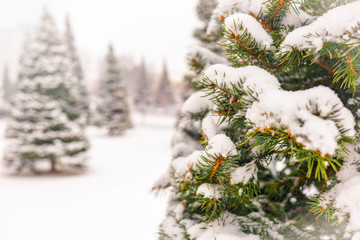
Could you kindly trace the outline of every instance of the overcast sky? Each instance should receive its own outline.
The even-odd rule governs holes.
[[[89,79],[93,81],[97,72],[99,60],[106,52],[109,41],[113,44],[118,55],[133,55],[138,61],[143,55],[149,64],[159,71],[162,65],[163,59],[167,58],[170,75],[175,80],[179,80],[186,69],[185,55],[188,47],[193,42],[192,33],[197,24],[195,10],[196,0],[175,1],[165,0],[15,0],[7,1],[3,0],[0,10],[0,64],[8,63],[13,76],[15,75],[16,64],[24,33],[27,27],[38,23],[45,5],[55,18],[59,29],[63,29],[66,15],[70,14],[76,44],[81,55],[84,68]]]

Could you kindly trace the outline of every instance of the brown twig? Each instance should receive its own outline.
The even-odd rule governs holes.
[[[274,30],[270,28],[270,26],[265,23],[260,19],[256,16],[255,15],[255,14],[250,11],[249,10],[249,15],[253,17],[261,24],[264,29],[271,33],[274,31]]]
[[[318,59],[313,63],[315,63],[320,66],[324,69],[333,74],[334,70],[332,67],[323,62]]]
[[[213,167],[212,172],[208,180],[209,181],[213,178],[217,171],[220,165],[223,161],[228,160],[228,158],[225,158],[221,156],[217,159],[214,159],[216,162],[215,166]]]
[[[280,1],[277,5],[276,3],[276,8],[274,13],[270,19],[268,23],[271,24],[273,21],[275,17],[280,10],[281,8],[285,6],[285,2],[284,0],[280,0]]]
[[[348,61],[350,66],[350,75],[353,77],[355,75],[353,63],[352,65],[352,59],[349,52],[347,52]]]

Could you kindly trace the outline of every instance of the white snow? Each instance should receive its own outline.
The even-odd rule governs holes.
[[[299,6],[297,6],[297,12],[291,7],[287,10],[289,10],[286,15],[281,21],[281,24],[290,26],[299,27],[306,23],[310,24],[313,20],[315,18],[311,16],[299,8]]]
[[[172,161],[171,165],[176,171],[176,173],[183,176],[189,169],[189,168],[193,168],[193,170],[196,166],[197,161],[201,160],[201,157],[202,151],[195,151],[190,155],[186,157],[187,158],[181,157],[176,158]]]
[[[252,234],[246,234],[240,231],[240,227],[236,216],[232,214],[228,213],[224,213],[224,216],[220,217],[213,222],[208,224],[202,223],[197,224],[192,226],[188,231],[191,237],[199,240],[210,240],[214,239],[219,240],[260,240],[260,237]]]
[[[215,115],[211,112],[209,112],[206,117],[202,120],[202,124],[201,127],[203,132],[208,138],[209,139],[218,134],[223,132],[222,130],[226,129],[228,126],[229,125],[228,122],[224,121],[220,123],[219,125],[221,116],[217,115]]]
[[[219,55],[204,47],[202,47],[197,45],[194,45],[190,46],[187,54],[187,58],[190,59],[197,57],[195,56],[200,56],[201,58],[201,60],[205,61],[205,65],[204,68],[206,68],[214,64],[219,64],[217,63],[226,64],[230,64],[226,58]]]
[[[186,113],[199,113],[207,110],[213,107],[214,104],[210,101],[208,97],[207,98],[203,92],[195,92],[186,100],[182,107],[181,111],[183,114]]]
[[[221,192],[225,189],[220,184],[216,184],[202,183],[198,188],[196,193],[198,194],[202,194],[205,198],[216,199],[222,198],[221,197]]]
[[[135,116],[136,128],[130,130],[120,137],[107,137],[105,129],[89,128],[88,133],[92,146],[90,153],[89,168],[84,174],[76,175],[63,175],[17,176],[9,175],[1,165],[0,172],[0,239],[5,240],[22,240],[26,239],[47,240],[78,240],[82,239],[93,240],[105,239],[110,240],[129,239],[133,240],[156,239],[155,234],[158,230],[158,226],[164,218],[167,199],[160,197],[156,198],[149,192],[155,181],[166,169],[171,158],[171,139],[175,121],[174,117],[146,116]],[[1,120],[0,125],[0,132],[2,137],[6,123]],[[4,139],[0,138],[0,155],[4,146]]]
[[[334,207],[338,209],[335,215],[339,216],[340,222],[348,216],[349,218],[349,222],[346,228],[347,234],[344,236],[351,236],[350,232],[351,233],[356,232],[360,233],[360,201],[359,203],[360,195],[360,174],[356,175],[358,176],[354,176],[343,182],[339,184],[341,186],[337,186],[337,198],[336,196]]]
[[[220,0],[216,10],[219,14],[224,15],[235,12],[241,12],[246,13],[251,12],[255,15],[258,15],[260,12],[265,10],[267,4],[263,4],[266,2],[263,0],[244,0],[240,1],[234,0]]]
[[[286,91],[269,92],[259,96],[259,101],[254,103],[248,110],[245,116],[258,127],[262,129],[266,126],[273,126],[279,128],[285,125],[293,136],[297,137],[297,141],[303,143],[307,149],[319,151],[323,154],[333,155],[337,148],[337,142],[341,135],[335,121],[321,118],[326,116],[335,109],[339,109],[339,125],[350,131],[343,134],[346,136],[355,136],[354,128],[355,124],[354,119],[350,111],[344,107],[341,101],[337,96],[330,88],[319,86],[308,90],[292,92]],[[314,115],[316,107],[319,111],[319,116]]]
[[[203,162],[202,156],[204,157],[208,157],[208,154],[215,156],[221,156],[225,158],[232,155],[236,155],[236,148],[233,142],[224,134],[218,134],[211,138],[205,150],[197,150],[193,152],[193,153],[186,157],[180,157],[176,158],[172,161],[171,165],[176,172],[180,176],[184,176],[188,172],[190,168],[193,170],[197,170],[197,163]]]
[[[206,150],[209,154],[214,155],[221,155],[222,157],[226,157],[237,154],[236,153],[236,147],[229,137],[224,134],[220,134],[216,135],[210,139],[208,144],[206,148]]]
[[[232,171],[231,178],[231,184],[239,184],[237,183],[247,184],[249,180],[253,177],[257,177],[256,175],[258,170],[256,165],[254,161],[251,162],[235,169],[233,173]]]
[[[339,222],[348,221],[345,231],[346,231],[344,237],[350,238],[353,240],[359,240],[360,234],[360,201],[359,203],[360,195],[360,173],[358,169],[358,163],[360,159],[360,155],[356,151],[354,146],[348,145],[350,152],[340,171],[336,174],[338,179],[341,183],[336,184],[332,189],[322,195],[320,199],[320,206],[325,209],[331,205],[337,209],[334,214],[337,218]]]
[[[348,42],[350,38],[347,33],[348,31],[352,32],[354,28],[359,28],[358,24],[360,24],[360,0],[355,2],[340,6],[330,10],[310,24],[296,29],[287,35],[285,39],[281,45],[282,51],[292,51],[293,48],[300,49],[313,49],[318,51],[322,48],[324,43],[329,42]]]
[[[270,35],[255,18],[247,14],[241,13],[236,13],[226,18],[224,23],[226,31],[234,34],[235,37],[240,36],[245,33],[246,33],[250,34],[253,39],[264,49],[266,49],[270,48],[273,43],[272,37]]]
[[[243,83],[243,88],[247,90],[250,89],[254,91],[259,94],[261,94],[266,91],[270,92],[280,90],[280,84],[276,78],[265,70],[256,66],[250,66],[239,68],[235,68],[228,66],[220,64],[215,64],[207,69],[204,74],[207,77],[212,81],[217,83],[221,86],[226,86],[230,87],[232,84],[236,85],[240,83]]]
[[[256,16],[261,12],[263,12],[266,8],[266,1],[262,0],[244,0],[240,1],[236,0],[219,0],[219,4],[218,5],[214,10],[211,17],[207,30],[207,34],[216,34],[220,26],[220,22],[221,16],[225,18],[236,12],[241,12],[246,14],[250,14],[250,13]]]

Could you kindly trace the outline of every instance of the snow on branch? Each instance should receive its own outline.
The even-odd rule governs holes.
[[[192,46],[191,46],[188,52],[187,57],[190,59],[195,59],[198,57],[202,60],[200,61],[204,61],[204,67],[205,69],[210,66],[214,64],[220,63],[223,64],[228,64],[228,62],[226,58],[222,57],[217,54],[206,48],[194,45]]]
[[[295,137],[296,141],[304,145],[307,150],[320,151],[322,155],[334,155],[338,147],[338,141],[342,136],[351,137],[355,134],[354,126],[355,124],[354,119],[350,111],[346,109],[341,101],[338,97],[331,89],[321,86],[306,90],[293,92],[281,90],[279,81],[272,75],[259,67],[251,66],[238,68],[234,68],[218,64],[207,69],[205,73],[205,78],[223,88],[237,86],[243,90],[245,95],[240,97],[252,102],[248,108],[238,113],[253,124],[253,128],[262,130],[267,129],[272,127],[280,129],[286,128]]]
[[[221,191],[225,190],[224,189],[220,184],[214,184],[204,183],[200,185],[197,190],[197,194],[203,195],[205,198],[216,199],[220,198],[221,196]]]
[[[213,82],[217,82],[218,86],[226,86],[230,87],[233,85],[242,84],[242,88],[246,90],[250,89],[258,94],[262,94],[266,91],[276,91],[280,89],[280,84],[276,78],[265,70],[255,66],[248,66],[240,68],[235,68],[219,64],[217,64],[210,67],[205,71],[204,76]],[[243,96],[246,98],[251,99],[250,95],[248,96]]]
[[[360,177],[359,166],[360,156],[355,146],[349,146],[350,153],[348,158],[338,173],[336,174],[337,178],[340,182],[328,191],[322,194],[319,198],[319,202],[316,207],[312,211],[321,214],[326,211],[330,211],[332,213],[327,217],[331,219],[337,218],[338,222],[341,223],[348,219],[348,223],[346,227],[344,237],[353,239],[357,239],[360,235],[360,206],[358,201],[360,197]]]
[[[204,112],[213,107],[213,104],[207,97],[206,98],[202,92],[195,92],[197,93],[193,93],[185,102],[182,107],[181,112],[182,114],[191,113],[193,114],[198,113]]]
[[[236,13],[226,18],[224,23],[226,31],[238,38],[244,34],[250,34],[251,38],[257,42],[264,50],[270,48],[273,43],[272,37],[270,35],[255,18],[247,14],[240,13]]]
[[[212,15],[211,20],[208,26],[207,33],[208,35],[215,34],[216,34],[220,26],[220,22],[224,20],[224,19],[232,14],[239,12],[245,13],[249,13],[250,12],[256,16],[266,8],[266,5],[263,0],[244,0],[240,1],[234,0],[220,0],[218,5],[214,10]]]
[[[288,11],[284,17],[282,18],[281,23],[283,25],[289,26],[300,27],[304,24],[313,22],[314,18],[305,12],[306,11],[301,10],[297,4],[295,4],[294,7],[296,7],[296,10],[293,8],[292,7],[288,9]]]
[[[323,47],[324,43],[328,42],[347,43],[359,43],[359,39],[350,37],[355,34],[359,36],[360,22],[360,1],[356,2],[350,3],[330,10],[326,13],[318,18],[313,22],[305,26],[297,28],[286,36],[285,39],[281,45],[282,51],[292,51],[293,48],[300,49],[311,49],[319,52]]]
[[[181,175],[185,175],[190,168],[194,170],[198,169],[197,165],[205,162],[203,157],[208,156],[221,156],[222,159],[224,159],[231,156],[236,155],[236,148],[233,142],[224,134],[218,134],[209,139],[209,143],[206,148],[202,151],[195,151],[189,156],[185,158],[181,157],[174,160],[172,164],[173,169],[175,169],[177,174]]]
[[[230,213],[225,213],[223,218],[217,219],[209,224],[205,223],[200,223],[192,226],[188,231],[191,239],[206,240],[211,239],[220,239],[224,240],[228,239],[235,240],[260,240],[260,237],[252,234],[247,234],[239,230],[240,229],[238,216]]]

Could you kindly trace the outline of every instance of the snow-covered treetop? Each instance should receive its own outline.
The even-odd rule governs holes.
[[[78,79],[81,80],[83,79],[83,73],[80,62],[74,42],[74,35],[73,35],[69,14],[66,18],[65,24],[66,28],[65,35],[65,40],[69,56],[74,66],[73,67],[75,73]]]
[[[116,57],[114,52],[114,48],[112,44],[109,44],[108,49],[108,51],[106,57],[107,66],[106,73],[106,80],[112,82],[110,81],[116,82],[120,84],[120,80],[119,82],[120,76],[120,71],[119,69],[117,57]]]
[[[20,60],[19,83],[17,87],[20,91],[30,93],[35,91],[41,94],[50,96],[63,102],[63,108],[67,113],[69,118],[73,120],[76,118],[82,119],[82,111],[79,104],[80,94],[78,86],[78,79],[74,70],[74,66],[70,57],[69,51],[65,43],[65,39],[58,30],[54,20],[48,11],[45,8],[40,23],[28,34]]]
[[[38,51],[42,54],[44,55],[53,54],[54,52],[59,53],[64,53],[66,48],[64,44],[64,40],[57,28],[56,24],[53,17],[49,13],[45,7],[43,14],[41,18],[41,24],[36,28],[35,33],[35,37],[37,41],[34,43],[38,43],[36,46]]]
[[[34,29],[34,32],[28,34],[21,60],[20,59],[21,66],[20,79],[26,80],[27,78],[32,80],[26,84],[35,85],[37,80],[41,82],[44,88],[48,82],[50,88],[51,88],[62,83],[71,84],[75,81],[72,71],[70,60],[67,55],[67,51],[64,39],[60,34],[60,33],[57,29],[55,22],[53,18],[45,8],[41,19],[41,23]],[[54,80],[49,81],[49,77]],[[63,81],[64,77],[68,81]]]

